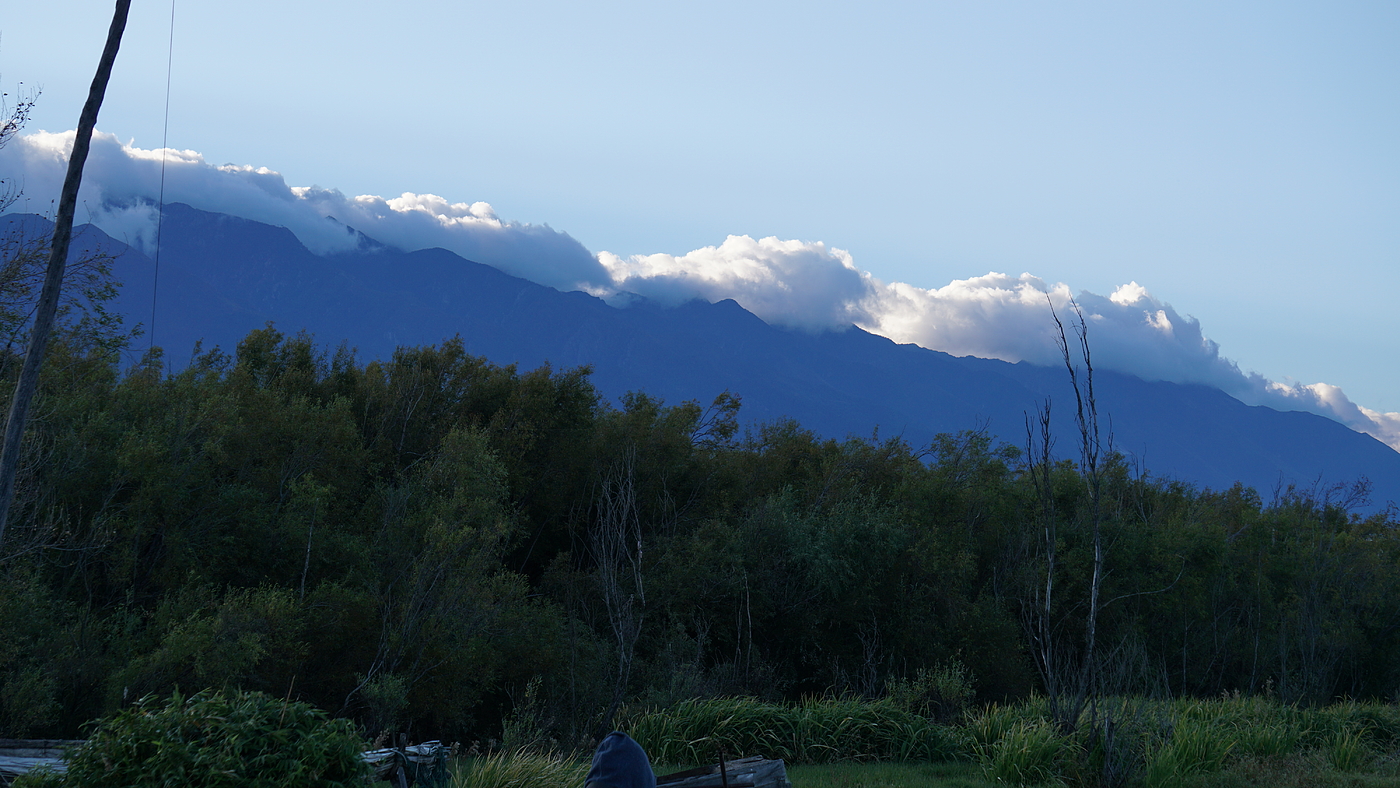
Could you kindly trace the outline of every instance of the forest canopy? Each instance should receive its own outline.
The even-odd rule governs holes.
[[[357,722],[368,736],[399,729],[442,740],[499,737],[525,720],[561,740],[581,741],[620,708],[662,707],[686,699],[743,695],[779,701],[820,693],[876,697],[936,670],[961,670],[982,700],[1023,697],[1044,686],[1043,667],[1032,657],[1030,614],[1049,575],[1056,584],[1047,631],[1070,633],[1082,626],[1091,558],[1086,477],[1072,460],[1035,463],[1023,449],[974,430],[913,447],[895,435],[826,439],[789,420],[740,428],[740,397],[724,391],[711,403],[664,403],[639,392],[609,404],[591,384],[587,368],[520,370],[468,355],[458,339],[368,362],[269,327],[249,333],[233,354],[200,351],[182,372],[166,374],[159,351],[123,370],[112,342],[71,331],[53,345],[28,436],[11,525],[0,545],[0,736],[74,737],[86,722],[154,696],[213,688],[257,690],[301,700]],[[1099,522],[1107,545],[1099,633],[1101,691],[1183,696],[1268,692],[1290,702],[1325,702],[1340,696],[1392,698],[1400,691],[1400,541],[1395,511],[1355,514],[1366,486],[1207,490],[1156,476],[1111,452],[1102,460]],[[1046,518],[1054,521],[1055,562],[1045,562]],[[3,363],[3,393],[9,393],[17,364]]]

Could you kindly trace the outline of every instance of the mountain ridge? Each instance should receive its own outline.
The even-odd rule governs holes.
[[[893,342],[854,327],[816,335],[770,326],[731,300],[666,307],[642,299],[618,308],[584,292],[559,292],[436,248],[404,252],[382,246],[329,256],[314,255],[286,229],[176,204],[166,206],[154,337],[176,359],[197,340],[232,351],[247,332],[270,321],[287,334],[304,329],[329,345],[346,340],[364,358],[388,358],[396,346],[433,344],[459,334],[467,351],[501,364],[593,367],[593,383],[610,400],[637,389],[670,402],[708,401],[726,389],[742,397],[741,418],[752,423],[794,418],[804,427],[832,438],[899,434],[918,446],[940,433],[982,428],[1010,444],[1024,444],[1024,416],[1049,398],[1062,450],[1075,430],[1066,405],[1074,399],[1065,369],[966,357]],[[1267,497],[1276,487],[1371,479],[1376,503],[1400,500],[1400,452],[1322,416],[1250,406],[1204,385],[1152,382],[1106,370],[1094,371],[1104,425],[1113,431],[1115,446],[1154,473],[1219,490],[1241,481]],[[118,252],[117,278],[125,282],[115,308],[138,320],[151,313],[153,260],[90,226],[83,231]]]

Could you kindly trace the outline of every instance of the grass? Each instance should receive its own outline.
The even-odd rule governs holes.
[[[455,765],[451,788],[580,788],[588,769],[587,762],[555,754],[519,752],[500,752],[477,757],[460,759]]]
[[[1280,756],[1239,756],[1216,771],[1195,771],[1176,775],[1171,784],[1187,788],[1400,788],[1400,764],[1392,760],[1374,764],[1369,772],[1345,772],[1336,770],[1322,751],[1312,752]],[[791,766],[787,771],[794,788],[989,788],[1023,784],[1053,785],[1064,781],[1052,775],[1049,781],[1022,783],[989,775],[982,764],[963,762],[918,763],[914,762],[842,762]],[[459,760],[452,788],[580,788],[587,769],[586,761],[532,754],[498,755]],[[668,773],[686,768],[657,765],[657,773]]]
[[[1187,717],[1179,720],[1161,745],[1147,757],[1143,782],[1146,788],[1173,788],[1181,784],[1184,778],[1192,774],[1217,772],[1222,769],[1230,752],[1237,742],[1227,733],[1221,734],[1209,721]]]
[[[795,766],[788,770],[789,779],[795,788],[990,788],[999,784],[986,779],[977,765],[966,763],[919,763],[884,762],[880,763],[842,763]]]
[[[998,784],[1022,785],[1058,785],[1066,782],[1066,774],[1077,760],[1078,742],[1063,735],[1047,720],[1035,719],[1018,721],[1005,731],[1000,739],[976,751],[985,777]]]
[[[1278,756],[1241,756],[1217,773],[1191,775],[1183,778],[1180,783],[1184,788],[1400,788],[1400,771],[1389,765],[1370,772],[1339,772],[1315,752]]]
[[[957,757],[957,741],[949,729],[888,701],[866,701],[842,698],[811,698],[797,704],[768,703],[748,698],[685,701],[669,709],[643,713],[631,719],[626,729],[656,761],[672,763],[710,762],[722,751],[732,756],[742,753],[782,759],[791,764],[823,763],[852,760],[943,761]]]
[[[991,705],[966,715],[956,726],[940,726],[887,700],[810,699],[798,704],[770,704],[751,699],[697,700],[633,716],[625,727],[659,764],[711,762],[721,750],[730,758],[754,755],[785,759],[794,788],[983,788],[987,786],[1097,786],[1110,770],[1123,788],[1400,788],[1400,706],[1346,701],[1322,708],[1297,707],[1264,698],[1225,697],[1161,701],[1133,698],[1103,699],[1098,726],[1083,724],[1067,735],[1050,722],[1043,698],[1009,706]],[[459,769],[454,788],[513,788],[520,786],[579,788],[588,763],[551,756],[524,755],[478,758]],[[682,769],[658,767],[659,774]]]
[[[859,763],[845,762],[790,767],[788,771],[789,781],[797,788],[991,788],[998,785],[983,778],[979,766],[967,763],[911,763],[905,762]],[[588,766],[587,761],[566,759],[558,756],[523,753],[499,754],[458,760],[452,788],[524,788],[531,785],[540,788],[581,788]],[[655,772],[662,774],[683,770],[690,767],[656,765]]]

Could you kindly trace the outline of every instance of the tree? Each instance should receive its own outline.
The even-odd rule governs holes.
[[[47,273],[20,379],[13,396],[3,444],[0,448],[0,542],[2,542],[13,494],[25,424],[58,305],[71,236],[78,191],[94,127],[124,30],[131,0],[117,0],[106,44],[76,131],[73,149],[69,158],[69,167],[61,193]]]
[[[21,95],[17,98],[13,107],[7,106],[8,93],[0,93],[0,121],[0,149],[9,143],[25,126],[37,98],[37,91],[32,91]],[[0,212],[7,209],[19,198],[19,191],[15,186],[0,178]]]
[[[1086,323],[1077,303],[1071,300],[1074,317],[1072,324],[1084,370],[1084,383],[1082,388],[1063,325],[1052,308],[1058,332],[1058,344],[1071,381],[1076,403],[1075,421],[1078,433],[1080,452],[1080,469],[1088,488],[1089,526],[1092,537],[1093,560],[1084,636],[1083,656],[1080,663],[1078,680],[1071,706],[1065,710],[1066,718],[1077,719],[1098,680],[1097,628],[1101,605],[1100,595],[1104,573],[1104,552],[1102,528],[1102,507],[1103,475],[1101,466],[1102,444],[1093,379],[1093,370]]]
[[[1070,380],[1075,402],[1075,420],[1080,454],[1077,469],[1085,487],[1087,513],[1083,513],[1091,541],[1092,557],[1087,599],[1084,604],[1082,643],[1076,645],[1063,632],[1056,601],[1060,541],[1055,482],[1056,464],[1052,459],[1051,406],[1048,400],[1033,420],[1027,415],[1028,472],[1036,492],[1044,554],[1044,582],[1035,584],[1025,609],[1033,654],[1045,685],[1052,717],[1063,730],[1074,730],[1087,704],[1092,701],[1099,677],[1098,630],[1104,572],[1104,549],[1102,529],[1103,446],[1094,387],[1092,361],[1085,319],[1076,302],[1070,300],[1073,316],[1071,327],[1076,337],[1076,352],[1072,351],[1063,322],[1051,303],[1051,314],[1057,329],[1057,343]]]
[[[642,569],[643,546],[636,487],[636,461],[634,449],[618,459],[606,473],[599,496],[597,522],[591,533],[591,547],[610,626],[614,635],[618,664],[611,701],[602,719],[603,729],[612,726],[614,718],[623,701],[631,675],[636,646],[646,614],[646,603]]]

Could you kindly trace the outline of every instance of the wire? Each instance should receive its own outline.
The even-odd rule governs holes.
[[[161,240],[163,225],[164,197],[166,164],[168,153],[168,133],[173,55],[173,44],[176,0],[171,0],[171,11],[167,63],[167,78],[163,133],[157,229],[154,257],[154,269],[152,291],[152,306],[150,324],[148,353],[154,349]]]

